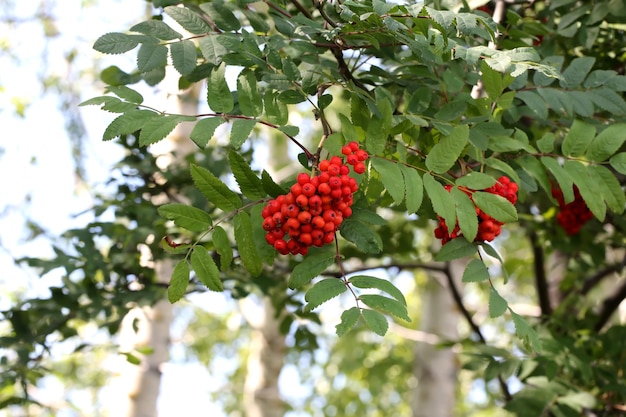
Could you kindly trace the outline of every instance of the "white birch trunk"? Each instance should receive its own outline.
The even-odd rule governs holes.
[[[450,348],[440,348],[431,343],[426,341],[416,343],[414,369],[418,382],[412,406],[412,417],[453,417],[456,400],[458,367],[455,352]],[[459,314],[449,289],[445,277],[437,273],[430,273],[430,279],[422,295],[423,307],[420,330],[428,334],[437,336],[440,341],[459,339],[458,328]],[[459,283],[465,265],[454,261],[450,266],[454,282]]]

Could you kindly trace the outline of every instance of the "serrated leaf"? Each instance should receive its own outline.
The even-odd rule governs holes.
[[[326,252],[308,256],[294,268],[289,278],[288,283],[289,288],[294,289],[300,288],[319,275],[335,262],[336,258],[334,253]]]
[[[339,230],[342,237],[351,242],[354,243],[357,248],[362,251],[369,254],[376,254],[381,252],[383,248],[383,243],[381,237],[362,222],[351,219],[345,219],[341,225]]]
[[[233,218],[235,241],[242,261],[245,268],[252,276],[257,276],[262,272],[263,266],[262,261],[258,253],[253,236],[253,232],[250,217],[247,212],[241,211]]]
[[[483,173],[477,172],[473,172],[466,175],[459,177],[455,182],[456,186],[465,187],[472,190],[480,190],[488,188],[496,184],[496,179],[489,175]]]
[[[163,217],[174,222],[178,226],[191,231],[199,232],[203,232],[209,229],[212,225],[212,220],[208,213],[195,207],[177,203],[164,204],[158,208],[158,213]]]
[[[532,177],[538,181],[541,186],[546,192],[549,195],[551,195],[551,190],[552,186],[544,167],[539,161],[538,159],[533,156],[529,155],[524,155],[519,158],[515,159],[520,166],[526,172]]]
[[[249,116],[256,117],[260,116],[263,112],[263,100],[257,85],[257,81],[254,72],[246,69],[240,73],[237,79],[237,87],[239,104],[242,114]]]
[[[519,176],[515,170],[509,164],[502,161],[493,157],[491,157],[484,160],[485,164],[489,167],[496,170],[506,174],[512,179],[515,183],[520,184],[521,181]]]
[[[389,325],[387,320],[383,314],[377,311],[372,310],[368,309],[362,309],[361,313],[366,324],[373,332],[383,337],[386,333]]]
[[[182,75],[187,75],[195,69],[197,60],[196,45],[190,40],[183,40],[183,41],[170,44],[170,53],[174,67]]]
[[[310,311],[327,301],[347,291],[347,288],[345,284],[342,280],[335,278],[331,278],[322,280],[313,285],[305,294],[305,300],[307,303],[304,308],[304,311]]]
[[[626,204],[626,198],[623,190],[618,180],[612,172],[604,166],[598,165],[591,165],[587,168],[592,182],[602,191],[602,195],[609,209],[614,212],[620,214],[623,212]]]
[[[344,335],[354,327],[358,320],[361,315],[361,311],[357,307],[353,307],[344,311],[341,316],[341,322],[336,325],[336,334],[340,337]]]
[[[578,161],[566,160],[564,163],[564,169],[570,176],[579,190],[581,196],[590,210],[598,220],[603,221],[606,214],[606,206],[602,198],[598,198],[597,186],[592,181],[587,170],[587,167]]]
[[[139,43],[136,37],[122,33],[113,32],[111,33],[107,33],[99,37],[93,45],[93,49],[99,52],[109,54],[120,54],[126,52],[135,48]]]
[[[257,122],[256,120],[244,119],[235,119],[232,124],[230,135],[230,143],[235,149],[239,149],[242,145],[249,137]]]
[[[542,138],[537,141],[537,146],[540,151],[544,153],[549,153],[553,151],[554,149],[555,135],[551,132],[546,132],[542,137]]]
[[[222,282],[220,278],[219,271],[215,262],[206,249],[202,246],[196,246],[191,255],[190,259],[192,267],[195,272],[197,278],[211,291],[221,292],[224,290]]]
[[[478,250],[476,245],[472,243],[468,242],[468,240],[462,237],[451,240],[443,245],[439,252],[435,255],[435,260],[441,262],[464,258],[476,254]]]
[[[405,186],[403,179],[403,175],[399,167],[396,163],[383,159],[376,158],[371,161],[373,168],[380,173],[380,179],[389,194],[398,205],[404,200]]]
[[[273,180],[268,172],[264,170],[261,175],[261,179],[262,183],[264,189],[267,194],[274,198],[280,195],[286,194],[288,190],[286,190],[279,185]]]
[[[504,263],[503,259],[496,249],[489,243],[487,242],[483,242],[482,241],[481,246],[488,255],[496,259],[502,264]],[[505,271],[504,268],[503,271]]]
[[[463,235],[469,242],[473,242],[476,237],[478,230],[478,219],[476,213],[476,209],[474,204],[468,195],[464,192],[456,187],[452,187],[451,194],[454,200],[456,209],[456,218],[457,216],[459,226]]]
[[[93,105],[101,105],[111,101],[120,101],[118,98],[109,96],[99,96],[88,99],[78,104],[79,107]]]
[[[224,271],[228,270],[233,259],[233,251],[230,240],[227,235],[224,229],[220,226],[215,226],[212,235],[212,241],[218,254],[220,255],[220,269]]]
[[[196,124],[190,134],[190,138],[200,149],[204,149],[212,138],[218,126],[219,126],[226,121],[220,117],[209,117],[211,118],[200,119]]]
[[[476,191],[473,195],[474,203],[482,210],[498,221],[506,223],[517,221],[517,212],[513,204],[505,198],[499,195],[489,193],[480,191]]]
[[[462,282],[480,282],[488,280],[490,277],[489,272],[484,262],[480,259],[473,259],[466,267],[463,273]]]
[[[204,34],[212,31],[211,27],[199,16],[188,8],[173,6],[168,6],[164,8],[165,13],[181,25],[184,29],[193,34]]]
[[[537,333],[529,324],[525,319],[518,314],[511,310],[509,310],[511,314],[516,330],[516,334],[521,338],[528,340],[530,345],[535,352],[539,352],[541,349],[541,344]]]
[[[568,67],[562,72],[563,78],[560,82],[561,87],[566,88],[574,88],[580,86],[583,82],[592,68],[595,62],[595,57],[580,57],[572,60]]]
[[[350,218],[353,220],[355,220],[372,225],[378,225],[378,226],[387,224],[387,220],[386,220],[376,213],[368,209],[353,206],[353,212]]]
[[[218,66],[222,63],[222,57],[228,53],[228,51],[218,40],[218,35],[209,35],[203,37],[198,40],[199,47],[202,54],[206,59],[208,63]]]
[[[166,46],[157,44],[147,43],[143,43],[138,51],[137,60],[137,67],[140,72],[145,73],[158,68],[164,68],[167,64],[167,60],[168,50]]]
[[[540,157],[541,161],[546,168],[551,172],[557,181],[559,187],[563,193],[564,201],[567,204],[574,201],[573,182],[570,176],[559,163],[557,160],[551,157]]]
[[[467,144],[469,139],[469,129],[467,125],[456,125],[449,135],[442,136],[437,144],[436,143],[426,157],[426,165],[428,169],[436,173],[445,173],[455,164],[461,153]]]
[[[174,303],[181,299],[184,295],[188,286],[190,277],[190,270],[188,262],[185,260],[180,260],[176,265],[173,271],[168,288],[167,292],[170,303]]]
[[[607,159],[617,151],[619,150],[626,140],[626,123],[617,123],[609,126],[597,135],[588,147],[586,155],[591,161],[601,162]]]
[[[191,173],[194,184],[202,193],[207,199],[211,203],[222,210],[227,212],[236,210],[241,207],[241,201],[240,197],[218,178],[207,169],[191,163]]]
[[[548,109],[546,103],[536,92],[532,91],[519,91],[516,95],[516,97],[523,101],[527,105],[528,109],[532,111],[539,119],[546,119],[548,116]]]
[[[389,101],[386,98],[376,101],[380,115],[374,115],[367,124],[365,144],[367,151],[374,155],[380,154],[384,151],[392,125],[392,118],[393,110]],[[353,111],[352,115],[352,119],[356,125],[357,124],[355,118],[355,114]]]
[[[167,137],[179,123],[186,121],[195,121],[195,117],[175,115],[170,115],[166,116],[159,116],[146,121],[142,127],[139,138],[139,146],[146,146],[157,142]]]
[[[114,86],[108,85],[105,91],[110,92],[123,99],[131,103],[137,104],[141,104],[144,100],[142,95],[134,90],[126,86]]]
[[[502,92],[504,87],[502,74],[494,70],[488,65],[483,61],[481,65],[482,79],[485,90],[490,98],[495,101],[499,97]]]
[[[207,82],[207,101],[210,107],[214,112],[221,113],[228,113],[234,108],[234,100],[225,78],[225,64],[221,64],[220,66],[214,67]]]
[[[491,286],[489,294],[489,314],[491,318],[499,317],[505,313],[508,307],[507,301]]]
[[[266,239],[267,231],[263,229],[263,221],[264,219],[262,215],[263,207],[259,204],[255,204],[250,210],[250,217],[252,225],[253,237],[256,245],[257,251],[262,261],[266,265],[273,265],[274,261],[278,254],[274,247],[268,244]]]
[[[372,308],[392,315],[408,322],[411,321],[407,311],[406,306],[396,300],[376,294],[363,294],[358,297],[364,304]]]
[[[363,275],[357,275],[349,278],[349,282],[354,286],[358,288],[367,289],[377,289],[385,292],[390,295],[405,306],[407,305],[405,297],[399,289],[389,281],[387,280],[375,277]]]
[[[235,151],[231,150],[228,155],[228,157],[234,177],[239,186],[242,193],[251,200],[257,200],[266,197],[266,193],[263,188],[262,182],[251,169],[249,163],[245,161],[241,155]]]
[[[588,91],[587,93],[592,102],[600,108],[618,116],[626,114],[626,101],[616,92],[608,88],[603,87],[598,89]]]
[[[456,210],[453,198],[447,190],[430,174],[423,174],[423,181],[425,189],[430,200],[434,211],[445,220],[447,228],[450,232],[454,229],[456,222]]]
[[[130,134],[140,129],[150,120],[154,118],[159,117],[157,113],[149,110],[134,110],[123,114],[113,120],[105,130],[103,134],[103,140],[109,140],[122,135]]]
[[[150,20],[148,21],[141,22],[131,27],[129,31],[136,32],[155,37],[162,40],[168,40],[181,39],[183,36],[178,32],[173,29],[168,25],[162,21],[158,20]]]
[[[626,175],[626,152],[622,152],[617,154],[610,158],[609,162],[611,166],[612,167],[618,172],[624,175]]]
[[[403,175],[405,187],[405,191],[406,209],[409,214],[417,212],[421,206],[423,201],[424,189],[422,178],[416,170],[403,164],[398,164]]]
[[[201,3],[200,6],[201,9],[208,14],[218,28],[224,31],[236,31],[241,28],[241,24],[233,13],[227,8],[222,4]]]
[[[282,102],[278,100],[278,94],[274,91],[269,90],[264,93],[263,100],[265,111],[266,116],[269,122],[278,125],[283,125],[287,123],[288,119],[288,107]]]
[[[585,122],[575,119],[564,140],[562,146],[562,150],[564,155],[577,157],[583,155],[595,136],[596,131],[595,127]]]

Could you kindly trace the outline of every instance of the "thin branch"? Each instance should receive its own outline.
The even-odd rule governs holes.
[[[358,87],[370,94],[372,93],[367,89],[365,85],[354,77],[347,64],[344,59],[343,54],[341,49],[331,48],[331,51],[335,57],[338,63],[338,68],[339,72],[346,81],[351,81]]]
[[[621,271],[626,265],[626,255],[621,262],[616,264],[610,265],[603,269],[598,271],[592,275],[584,281],[583,286],[581,290],[581,294],[584,295],[589,292],[605,278],[613,273]]]
[[[345,272],[346,275],[369,271],[376,269],[393,269],[395,268],[399,270],[422,269],[429,271],[445,273],[445,268],[437,265],[432,264],[416,263],[407,263],[405,264],[398,264],[380,265],[358,268]],[[342,272],[338,271],[337,272],[325,273],[322,275],[332,277],[339,278],[342,276]]]
[[[605,299],[600,310],[599,315],[598,321],[596,322],[595,329],[596,331],[600,331],[606,324],[617,309],[623,300],[626,299],[626,282],[625,280],[615,293],[611,296]]]
[[[302,4],[297,1],[299,0],[290,0],[291,3],[304,15],[309,19],[313,19],[312,15],[310,13]]]
[[[537,295],[542,316],[547,317],[552,313],[552,308],[550,303],[548,282],[545,270],[545,258],[543,250],[538,241],[538,237],[535,231],[531,231],[529,236],[533,254],[533,263]]]

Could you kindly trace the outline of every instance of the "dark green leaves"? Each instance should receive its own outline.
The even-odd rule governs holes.
[[[93,48],[97,51],[108,54],[120,54],[133,49],[139,44],[138,37],[121,33],[107,33],[96,40],[93,46]]]
[[[212,225],[212,221],[209,215],[205,212],[197,208],[183,204],[171,203],[159,207],[158,211],[161,216],[174,222],[178,226],[191,231],[199,232],[203,232],[209,229]]]
[[[325,302],[347,291],[347,287],[342,280],[335,278],[328,278],[330,279],[325,279],[318,282],[309,289],[305,294],[305,300],[307,303],[304,308],[306,312],[314,309]]]
[[[442,135],[439,141],[431,150],[428,154],[426,160],[426,165],[429,170],[439,174],[447,172],[455,163],[461,154],[469,139],[469,129],[467,125],[456,125],[449,135]]]
[[[207,169],[194,164],[191,164],[191,174],[195,185],[200,190],[210,203],[223,210],[224,211],[233,211],[241,207],[241,201],[240,197]]]
[[[190,135],[190,138],[199,148],[204,149],[213,136],[218,126],[225,122],[224,118],[218,117],[212,117],[199,120],[194,127]]]
[[[180,260],[176,265],[173,271],[169,286],[168,287],[168,300],[172,303],[174,303],[182,298],[184,295],[189,282],[190,274],[190,269],[187,260]]]
[[[514,206],[504,197],[495,194],[479,191],[473,192],[473,199],[477,207],[478,207],[495,219],[505,223],[517,221],[517,212]]]
[[[223,64],[218,67],[214,67],[208,80],[207,100],[209,105],[214,112],[221,113],[228,113],[234,108],[234,100],[225,79],[225,65]]]
[[[356,307],[353,307],[344,311],[341,316],[341,321],[336,327],[336,334],[340,337],[347,333],[358,321],[361,315],[360,309]]]
[[[334,253],[326,252],[308,256],[294,268],[289,278],[288,284],[290,288],[295,289],[301,287],[325,271],[328,267],[334,263],[336,258]]]
[[[204,34],[212,31],[210,26],[199,16],[188,8],[173,6],[169,6],[164,8],[165,13],[168,15],[178,23],[186,30],[194,34]]]
[[[464,238],[460,237],[452,240],[446,243],[437,254],[435,257],[435,260],[440,261],[449,261],[462,258],[469,256],[474,255],[478,250],[475,244],[469,242]]]
[[[253,231],[250,216],[245,212],[239,212],[234,218],[234,233],[240,256],[244,266],[253,276],[258,276],[262,271],[262,261],[258,253],[253,236]]]
[[[574,120],[572,125],[562,144],[562,148],[564,155],[573,156],[575,157],[583,155],[585,151],[595,136],[596,131],[595,127],[579,120]]]
[[[450,194],[434,177],[429,174],[425,174],[423,177],[424,186],[429,197],[434,211],[445,220],[447,226],[449,231],[453,229],[456,222],[456,213],[454,200]]]
[[[195,44],[189,40],[184,40],[184,41],[172,43],[170,46],[170,52],[173,64],[177,71],[182,75],[186,75],[192,72],[196,68],[197,54]]]
[[[213,259],[203,246],[197,246],[193,251],[190,258],[192,266],[198,279],[210,290],[220,292],[224,290],[222,282],[220,278],[219,271]]]
[[[466,267],[463,273],[462,282],[479,282],[488,280],[490,276],[487,267],[481,259],[473,259]]]
[[[165,67],[167,63],[168,50],[166,46],[152,43],[144,43],[140,48],[137,57],[137,67],[140,72],[145,73],[155,69]]]
[[[622,123],[618,123],[609,126],[596,136],[590,144],[587,150],[586,155],[590,160],[600,162],[604,161],[613,155],[617,151],[619,150],[626,139],[626,124]]]
[[[249,163],[245,161],[241,155],[234,151],[229,151],[228,158],[235,178],[243,194],[252,200],[257,200],[265,197],[267,194],[264,190],[261,180],[256,176],[250,167]]]

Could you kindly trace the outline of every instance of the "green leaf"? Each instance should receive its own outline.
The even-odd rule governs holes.
[[[435,255],[435,260],[441,262],[464,258],[476,254],[478,250],[476,245],[467,241],[464,237],[460,237],[452,240],[443,245],[440,251]]]
[[[607,111],[615,115],[620,116],[626,114],[626,103],[622,97],[618,93],[611,89],[603,87],[595,90],[591,90],[587,93],[592,102],[602,109]]]
[[[618,172],[624,175],[626,175],[626,152],[622,152],[617,154],[610,158],[609,162],[611,166],[612,167]]]
[[[587,167],[578,161],[566,160],[564,164],[565,171],[569,174],[578,188],[583,199],[590,210],[598,220],[603,221],[606,214],[606,206],[602,198],[599,198],[600,194],[597,186],[591,179],[588,172]]]
[[[218,126],[219,126],[226,121],[220,117],[209,117],[211,118],[200,119],[196,124],[190,134],[190,138],[200,149],[204,149],[212,138]]]
[[[207,101],[210,107],[214,112],[221,113],[228,113],[234,108],[234,100],[225,78],[225,64],[221,64],[220,66],[214,67],[208,80],[207,81]]]
[[[200,8],[209,15],[209,16],[218,28],[224,31],[236,31],[241,28],[241,24],[233,13],[219,1],[217,4],[205,3],[200,4]]]
[[[381,252],[383,248],[383,243],[381,237],[362,222],[351,219],[345,219],[341,225],[339,230],[342,237],[351,242],[360,250],[369,254],[376,254]]]
[[[212,32],[211,27],[198,15],[187,8],[174,6],[168,6],[164,8],[165,13],[181,25],[184,29],[193,34],[203,34]]]
[[[595,396],[587,392],[573,392],[557,398],[556,402],[565,405],[578,412],[582,412],[584,408],[585,409],[592,409],[596,404],[596,400]]]
[[[262,182],[251,169],[249,163],[245,161],[239,153],[233,150],[228,153],[228,157],[234,177],[240,188],[242,193],[251,200],[258,200],[266,197],[266,193],[263,188]]]
[[[456,222],[456,210],[454,200],[448,191],[430,174],[424,174],[423,179],[424,187],[431,201],[432,206],[435,213],[442,217],[445,221],[449,231],[454,229]]]
[[[484,262],[480,259],[473,259],[466,267],[463,273],[462,282],[480,282],[488,280],[490,277],[489,272]]]
[[[185,260],[180,260],[176,265],[173,271],[171,279],[169,284],[167,293],[170,303],[174,303],[181,299],[184,295],[188,286],[190,277],[190,268],[188,262]]]
[[[131,27],[129,31],[136,32],[155,37],[162,40],[168,40],[181,39],[183,36],[178,32],[173,29],[168,25],[162,21],[158,20],[150,20],[148,21],[141,22]]]
[[[215,226],[212,235],[212,241],[218,254],[220,255],[220,269],[224,271],[228,270],[233,259],[233,251],[230,240],[227,235],[224,229],[220,226]]]
[[[539,352],[541,349],[541,344],[537,333],[529,324],[525,319],[518,314],[513,311],[514,310],[509,309],[516,329],[516,334],[521,338],[528,340],[530,345],[535,352]]]
[[[294,289],[300,288],[319,275],[335,262],[336,258],[334,253],[324,252],[308,256],[300,263],[295,266],[289,278],[288,283],[289,288]]]
[[[122,86],[116,86],[108,85],[105,91],[110,92],[127,101],[131,103],[140,104],[144,101],[143,96],[134,90],[126,86],[120,85]]]
[[[595,127],[585,122],[578,120],[574,120],[574,121],[562,144],[562,150],[564,155],[577,157],[583,155],[595,136],[596,131]]]
[[[123,114],[113,120],[105,130],[103,136],[103,140],[109,140],[122,135],[130,134],[140,129],[150,120],[158,117],[158,114],[149,110],[134,110]]]
[[[309,312],[325,302],[347,291],[346,285],[342,280],[335,278],[331,278],[329,279],[325,279],[318,282],[309,289],[305,294],[305,300],[307,303],[304,308],[304,311]]]
[[[574,201],[574,194],[572,186],[573,182],[570,176],[559,163],[555,158],[549,157],[541,157],[541,161],[546,167],[553,175],[557,181],[559,187],[563,193],[564,201],[566,204]]]
[[[366,309],[362,309],[361,313],[366,324],[373,332],[383,337],[386,333],[389,325],[387,320],[383,314],[377,311]]]
[[[484,160],[485,164],[489,167],[496,170],[506,174],[512,179],[515,183],[520,184],[520,178],[516,171],[509,164],[502,161],[494,157],[491,157]]]
[[[268,121],[274,124],[279,125],[283,125],[287,123],[288,119],[288,107],[282,102],[278,100],[278,94],[274,91],[266,91],[265,95],[263,96],[263,100],[265,111]]]
[[[596,185],[596,189],[601,190],[604,199],[609,209],[616,213],[621,214],[624,210],[626,203],[626,197],[622,188],[618,180],[612,172],[604,166],[598,165],[588,165],[588,170],[592,183]]]
[[[362,275],[351,276],[348,281],[354,286],[358,288],[369,289],[377,289],[387,293],[405,306],[407,305],[406,300],[404,296],[400,290],[388,280],[370,276]]]
[[[198,232],[203,232],[209,229],[212,225],[212,220],[208,213],[195,207],[177,203],[164,204],[158,208],[158,213],[163,217],[174,222],[178,226],[191,231]]]
[[[195,121],[195,117],[175,115],[170,115],[166,116],[159,116],[146,121],[143,126],[139,138],[139,146],[146,146],[157,142],[167,137],[179,123],[186,121]]]
[[[263,111],[263,100],[257,85],[257,81],[254,73],[252,70],[246,69],[239,74],[237,81],[237,87],[239,104],[242,114],[249,116],[256,117],[260,116]]]
[[[280,195],[286,194],[287,190],[284,189],[274,181],[268,172],[264,170],[261,175],[261,179],[263,187],[266,193],[272,197],[275,198]]]
[[[166,252],[170,254],[186,254],[191,248],[191,244],[186,243],[178,244],[173,242],[167,237],[163,237],[161,240],[161,248]]]
[[[368,152],[374,155],[383,154],[392,125],[392,118],[393,110],[388,100],[384,98],[377,102],[381,116],[374,115],[367,124],[365,145]],[[354,112],[352,116],[354,122],[354,116]]]
[[[426,165],[429,170],[439,174],[447,172],[457,161],[466,145],[469,139],[469,129],[467,125],[456,125],[449,135],[441,137],[438,143],[431,149],[426,158]]]
[[[218,35],[210,35],[199,38],[198,43],[199,47],[202,54],[206,59],[208,63],[218,66],[222,63],[222,57],[228,53],[228,50],[217,40],[219,39]]]
[[[478,230],[478,219],[476,213],[476,209],[474,204],[468,195],[464,192],[456,187],[452,187],[451,194],[454,200],[456,209],[456,214],[459,226],[463,235],[469,242],[473,242],[476,237]]]
[[[502,264],[504,263],[504,262],[501,256],[498,252],[490,243],[486,242],[482,242],[480,246],[484,249],[485,253],[492,257],[496,259]],[[503,271],[505,271],[504,268]]]
[[[353,307],[344,311],[341,316],[341,322],[336,325],[336,334],[340,337],[346,334],[350,330],[354,327],[358,320],[361,315],[360,309],[356,307]]]
[[[403,164],[398,164],[404,178],[406,203],[406,209],[409,214],[416,213],[422,205],[424,192],[424,188],[422,179],[417,171]]]
[[[122,33],[112,32],[114,33],[107,33],[99,37],[94,44],[92,48],[99,52],[109,54],[120,54],[134,49],[139,43],[138,38],[134,36]]]
[[[410,322],[411,320],[409,316],[405,305],[393,299],[376,294],[364,294],[359,296],[359,299],[366,305],[372,308],[392,315],[405,321]]]
[[[258,253],[253,237],[253,232],[250,217],[247,212],[241,211],[233,218],[234,226],[234,234],[240,257],[246,270],[253,276],[258,276],[262,271],[263,266],[262,261]]]
[[[397,204],[400,204],[404,199],[405,188],[402,171],[396,163],[383,159],[374,158],[371,163],[374,169],[380,173],[380,179],[390,195]]]
[[[211,291],[221,292],[224,290],[222,282],[220,278],[219,271],[213,259],[208,252],[203,246],[196,246],[192,253],[190,258],[192,267],[198,279]]]
[[[484,88],[491,100],[496,100],[501,94],[504,88],[502,74],[494,70],[488,65],[483,61],[481,65],[482,78],[483,82]]]
[[[145,73],[155,69],[165,67],[167,64],[167,60],[168,50],[166,46],[157,44],[147,43],[143,43],[138,51],[137,60],[137,67],[140,72]]]
[[[548,115],[548,109],[546,103],[536,92],[532,91],[519,91],[516,95],[516,97],[523,101],[527,105],[528,109],[534,113],[537,118],[542,119],[547,119]]]
[[[183,40],[183,41],[170,44],[170,52],[173,64],[176,70],[182,75],[186,75],[190,73],[195,69],[197,61],[196,45],[190,40]]]
[[[544,153],[549,153],[553,151],[554,149],[555,135],[551,132],[546,132],[542,137],[542,138],[537,141],[537,146],[540,151]]]
[[[235,119],[232,124],[230,135],[230,143],[235,149],[239,149],[242,145],[249,137],[257,122],[256,120],[244,119]]]
[[[507,301],[503,298],[501,296],[495,289],[491,286],[489,294],[489,314],[491,318],[499,317],[505,313],[508,307]]]
[[[498,221],[506,223],[517,221],[517,212],[514,206],[505,198],[499,195],[489,193],[480,191],[476,191],[473,195],[474,203],[482,210]]]
[[[533,156],[529,155],[524,155],[516,159],[516,161],[522,168],[525,171],[532,177],[537,180],[542,187],[548,195],[551,195],[551,190],[552,186],[544,167],[539,161],[538,159]]]
[[[222,181],[205,168],[199,166],[191,163],[191,173],[194,184],[202,193],[207,199],[211,203],[222,210],[227,212],[236,210],[242,206],[240,197],[226,186]]]
[[[592,68],[595,62],[595,57],[580,57],[572,60],[568,67],[562,72],[563,78],[560,82],[561,87],[566,88],[574,88],[580,86],[583,82]]]
[[[455,182],[456,185],[460,187],[465,187],[471,190],[480,190],[488,188],[496,184],[496,179],[489,175],[478,172],[473,172],[458,178]]]
[[[609,126],[597,135],[593,140],[589,146],[586,154],[587,158],[593,161],[600,162],[604,161],[607,159],[622,147],[626,138],[626,123],[617,123]]]

